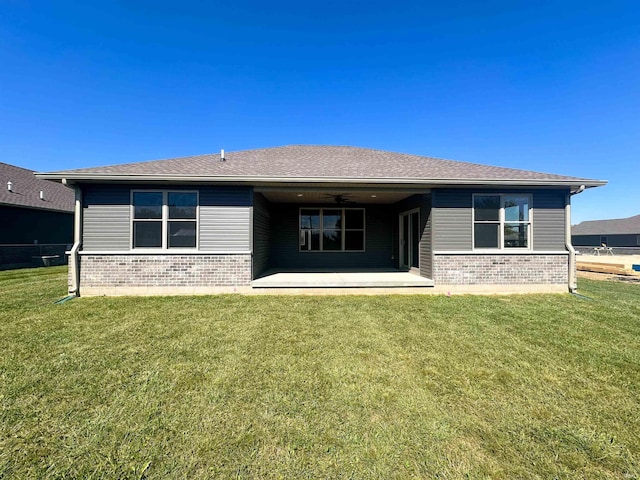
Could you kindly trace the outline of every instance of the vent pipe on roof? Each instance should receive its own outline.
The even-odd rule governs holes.
[[[39,197],[41,201],[42,199],[44,202],[45,198],[44,195],[44,191],[41,190],[39,193]]]
[[[224,149],[221,149],[220,157],[220,161],[224,162],[225,161],[226,161],[224,154]]]
[[[7,189],[9,192],[13,192],[13,183],[10,181],[8,181],[7,184]]]

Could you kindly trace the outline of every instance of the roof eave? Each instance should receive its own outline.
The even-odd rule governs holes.
[[[5,207],[21,208],[25,209],[52,212],[63,213],[67,213],[71,214],[74,212],[74,208],[72,207],[68,209],[61,207],[44,207],[38,206],[4,202],[0,201],[0,206]]]
[[[189,175],[143,174],[105,174],[67,173],[61,172],[59,173],[36,173],[37,178],[60,181],[64,183],[87,182],[128,182],[126,183],[153,181],[158,182],[209,182],[251,184],[271,184],[275,183],[290,184],[307,183],[323,184],[327,183],[354,184],[416,185],[496,185],[519,186],[549,186],[578,187],[583,185],[587,188],[602,186],[607,184],[606,180],[574,179],[498,179],[476,178],[463,179],[455,178],[444,179],[393,177],[290,177]]]

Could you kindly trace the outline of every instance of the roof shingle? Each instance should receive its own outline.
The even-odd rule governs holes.
[[[37,178],[32,171],[19,167],[0,162],[0,205],[6,205],[57,211],[74,212],[74,202],[75,196],[73,190],[66,186],[59,183]],[[12,191],[7,190],[7,182],[12,182]],[[44,199],[39,198],[42,190]]]
[[[640,235],[640,215],[636,215],[628,218],[602,220],[586,221],[580,223],[572,227],[572,235],[605,235],[628,234],[636,234]]]
[[[539,181],[579,183],[583,181],[593,184],[594,180],[523,170],[491,166],[429,157],[348,146],[325,146],[292,145],[285,146],[225,153],[225,161],[220,161],[220,154],[212,154],[72,170],[54,172],[43,175],[50,178],[62,178],[69,176],[92,178],[113,175],[145,175],[227,177],[289,178],[328,178],[351,179],[375,179],[432,180],[508,180]]]

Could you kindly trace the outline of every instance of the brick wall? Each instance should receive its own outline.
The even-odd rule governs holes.
[[[566,284],[568,280],[568,255],[556,254],[532,254],[522,255],[516,254],[458,255],[436,254],[434,258],[434,267],[433,272],[436,285],[491,285],[556,284]]]
[[[80,260],[80,287],[182,287],[241,286],[251,285],[251,256],[238,254],[218,255],[186,255],[81,255]]]

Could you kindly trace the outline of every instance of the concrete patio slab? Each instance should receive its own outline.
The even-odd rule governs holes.
[[[264,274],[261,278],[252,281],[252,288],[402,288],[413,287],[418,288],[435,286],[433,280],[421,277],[412,273],[399,271],[369,271],[339,272],[278,272]]]

